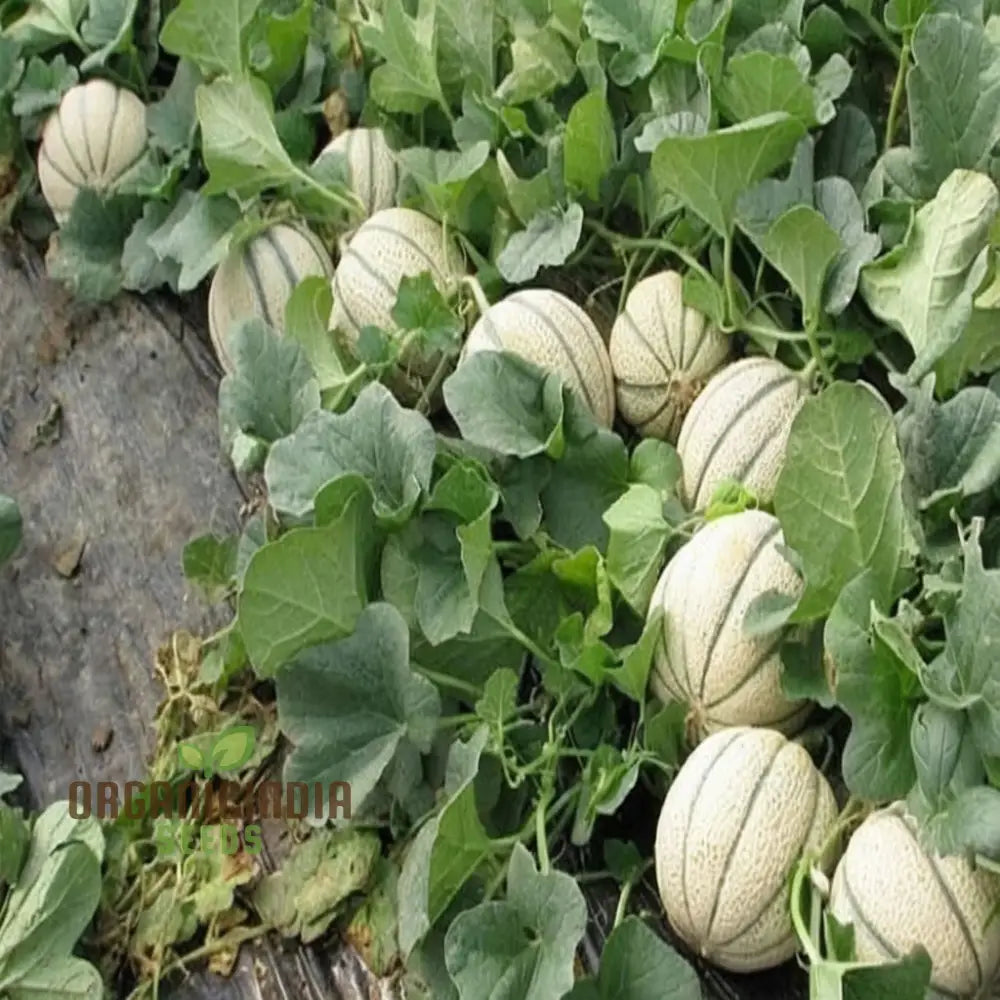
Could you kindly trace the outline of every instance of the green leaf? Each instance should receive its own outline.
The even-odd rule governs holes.
[[[823,131],[816,148],[817,174],[822,177],[840,176],[846,179],[859,192],[870,173],[877,154],[877,142],[874,129],[867,115],[859,108],[853,105],[846,104],[841,106],[836,117]]]
[[[239,432],[270,443],[292,434],[309,414],[320,410],[320,391],[305,354],[295,341],[279,336],[261,320],[254,318],[240,323],[228,334],[227,349],[233,364],[233,371],[224,377],[219,389],[220,434],[224,447],[229,451]]]
[[[79,37],[76,29],[88,6],[88,0],[31,0],[26,10],[15,20],[4,27],[4,35],[21,44],[24,49],[45,50],[66,41],[75,40]]]
[[[442,915],[465,883],[497,849],[487,834],[478,816],[474,781],[479,771],[481,756],[486,743],[487,729],[481,726],[467,742],[457,740],[449,750],[445,783],[445,800],[439,812],[421,827],[406,852],[398,887],[399,937],[402,954],[407,956]]]
[[[335,398],[349,379],[344,361],[338,353],[334,339],[329,334],[329,319],[332,308],[332,292],[330,280],[320,276],[312,276],[304,279],[297,285],[289,298],[285,311],[285,338],[296,342],[305,354],[321,393],[321,400],[326,403]]]
[[[659,492],[644,484],[634,484],[604,512],[603,519],[608,528],[607,565],[610,579],[631,607],[640,615],[644,615],[664,563],[667,546],[675,527],[664,517],[664,502]]]
[[[205,769],[208,762],[200,749],[190,744],[181,742],[177,744],[178,757],[181,767],[199,772]]]
[[[234,772],[248,762],[253,754],[256,740],[256,729],[251,725],[231,726],[218,736],[212,745],[211,756],[212,766],[216,772]]]
[[[1000,569],[984,569],[980,538],[983,527],[982,518],[974,518],[963,547],[965,563],[961,593],[954,607],[944,617],[946,644],[938,676],[955,698],[965,702],[975,741],[985,756],[1000,757],[1000,680],[997,676],[994,650],[1000,639]]]
[[[581,194],[596,202],[600,201],[601,183],[615,162],[616,142],[614,122],[604,95],[596,91],[592,91],[579,100],[571,109],[566,123],[564,165],[564,178],[567,189],[574,195]]]
[[[662,44],[673,32],[677,4],[672,0],[661,2],[654,0],[585,0],[583,7],[583,19],[591,35],[598,40],[617,45],[619,49],[611,59],[608,67],[612,79],[622,87],[649,75],[654,69]]]
[[[202,154],[210,178],[201,192],[207,195],[230,193],[239,198],[249,198],[265,190],[301,180],[301,171],[296,168],[282,144],[275,127],[273,108],[268,91],[260,82],[247,78],[238,80],[222,79],[199,86],[196,95],[196,108],[202,136]]]
[[[27,970],[16,983],[9,986],[7,993],[9,1000],[38,1000],[41,996],[47,1000],[103,1000],[105,993],[101,975],[97,968],[85,960],[69,956],[61,956]]]
[[[394,321],[403,332],[421,331],[421,342],[427,349],[454,353],[461,344],[461,337],[464,332],[464,324],[451,308],[428,270],[416,276],[406,276],[402,278],[391,314]]]
[[[446,104],[437,73],[437,34],[435,30],[436,0],[418,0],[415,17],[407,15],[401,0],[387,0],[381,7],[381,17],[371,16],[360,29],[362,43],[386,60],[372,72],[369,82],[370,92],[376,103],[391,112],[419,113],[430,104]]]
[[[268,83],[275,94],[294,77],[304,57],[310,38],[310,27],[314,8],[313,0],[302,0],[289,10],[286,3],[279,12],[265,8],[265,16],[256,18],[248,40],[251,64],[254,72]]]
[[[911,745],[915,766],[917,783],[907,800],[908,810],[926,825],[930,818],[944,810],[967,789],[982,784],[985,776],[980,753],[974,742],[967,716],[963,713],[926,702],[918,707],[914,716],[911,731]]]
[[[766,257],[785,278],[802,302],[805,324],[809,325],[817,321],[821,311],[821,297],[828,271],[842,249],[840,238],[816,209],[801,205],[790,209],[778,218],[770,228],[764,240],[763,249]]]
[[[273,445],[264,470],[271,504],[277,511],[296,518],[309,515],[316,493],[330,481],[348,473],[361,475],[373,489],[375,515],[384,523],[400,523],[409,517],[424,490],[429,488],[436,446],[434,430],[420,413],[403,408],[383,385],[373,382],[360,393],[352,408],[342,415],[322,411],[309,414],[294,433]]]
[[[69,219],[60,229],[56,253],[48,255],[47,264],[50,276],[64,283],[80,299],[93,302],[107,301],[117,295],[122,283],[122,254],[126,239],[141,214],[140,200],[129,197],[103,197],[90,189],[82,189],[75,198]]]
[[[79,75],[76,67],[68,64],[65,57],[61,53],[48,62],[34,56],[28,63],[23,76],[16,90],[11,107],[16,116],[24,118],[39,114],[57,106],[65,92],[78,83]]]
[[[8,496],[0,494],[0,565],[6,562],[14,555],[21,543],[23,529],[21,513],[17,502]]]
[[[562,427],[564,400],[561,380],[554,374],[544,374],[537,367],[515,355],[505,352],[482,351],[466,357],[444,383],[443,390],[446,405],[466,441],[502,454],[525,458],[536,455],[558,453],[563,446]]]
[[[64,801],[52,803],[34,823],[30,849],[16,885],[7,895],[0,931],[0,981],[6,991],[12,991],[19,983],[30,982],[39,966],[60,962],[67,958],[93,916],[101,896],[101,865],[104,853],[104,838],[97,819],[73,820]]]
[[[354,494],[339,517],[323,527],[296,529],[257,550],[248,564],[238,602],[239,625],[249,657],[258,675],[266,678],[302,648],[350,633],[371,592],[374,569],[374,532],[370,503],[361,494]]]
[[[208,4],[195,0],[181,0],[164,21],[160,36],[160,43],[165,50],[176,56],[188,59],[208,76],[220,74],[238,77],[246,70],[247,55],[245,41],[246,30],[262,0],[221,0]]]
[[[574,393],[565,389],[565,450],[552,467],[548,480],[540,494],[545,527],[554,541],[572,551],[593,545],[602,552],[607,548],[609,533],[602,514],[628,489],[629,466],[627,449],[618,435],[596,423],[589,409]]]
[[[582,231],[584,212],[579,203],[573,202],[566,208],[546,208],[534,216],[524,230],[512,234],[497,258],[497,267],[505,280],[513,284],[520,284],[532,280],[541,268],[558,266],[564,263],[577,247]]]
[[[414,147],[402,150],[396,154],[398,162],[408,176],[414,180],[430,203],[435,215],[444,220],[457,221],[460,217],[463,199],[473,186],[470,182],[480,171],[489,159],[490,143],[482,139],[460,152],[446,150],[435,150],[424,147]]]
[[[808,129],[817,123],[816,101],[806,75],[790,56],[761,51],[753,51],[734,55],[728,62],[718,90],[718,100],[726,110],[730,120],[738,122],[775,112],[785,112]]]
[[[227,196],[208,197],[185,189],[181,194],[169,215],[148,240],[149,248],[162,260],[171,260],[180,265],[177,287],[178,292],[190,292],[220,263],[227,253],[241,215],[240,206]]]
[[[460,92],[468,87],[471,92],[485,95],[493,92],[495,80],[494,69],[495,54],[494,43],[494,24],[496,13],[494,0],[436,0],[438,53],[437,58],[438,74],[443,88]]]
[[[933,200],[918,210],[904,243],[862,270],[861,293],[874,314],[904,335],[917,355],[907,375],[913,382],[922,378],[961,338],[972,313],[974,296],[986,273],[989,232],[1000,205],[1000,197],[993,182],[984,174],[961,170],[950,173]]]
[[[482,903],[457,915],[445,937],[445,956],[447,967],[462,1000],[477,1000],[489,996],[493,1000],[547,1000],[564,995],[573,985],[574,954],[586,926],[586,905],[580,889],[571,877],[558,871],[539,875],[528,850],[518,843],[510,856],[506,900]]]
[[[89,16],[82,26],[81,34],[85,41],[96,49],[81,64],[81,70],[87,72],[104,65],[113,54],[135,51],[133,41],[133,27],[140,0],[90,0]]]
[[[553,27],[547,25],[529,33],[517,33],[510,47],[511,70],[496,89],[496,96],[509,105],[523,104],[543,98],[559,87],[568,84],[576,73],[576,65],[561,34]]]
[[[670,191],[721,235],[728,236],[733,228],[737,201],[741,195],[788,160],[805,131],[800,122],[784,113],[773,113],[743,122],[738,125],[699,136],[669,136],[662,141],[653,154],[652,169],[655,181],[663,189]]]
[[[589,843],[598,817],[602,815],[614,815],[634,788],[638,779],[639,763],[626,757],[621,750],[606,744],[601,744],[588,759],[579,778],[581,789],[570,837],[572,843],[579,847]]]
[[[963,790],[938,814],[930,819],[925,828],[927,838],[937,851],[943,854],[980,854],[996,862],[1000,860],[1000,790],[987,785],[978,785]]]
[[[210,603],[215,603],[224,598],[232,586],[236,571],[237,549],[238,538],[231,536],[219,538],[211,534],[206,534],[193,539],[184,546],[182,557],[183,571],[186,578],[199,586]]]
[[[604,945],[597,977],[593,980],[598,1000],[700,1000],[702,993],[699,976],[686,961],[638,916],[628,916],[613,929]],[[577,992],[571,992],[566,1000],[577,1000]]]
[[[915,65],[906,76],[911,148],[892,150],[885,160],[887,170],[914,198],[931,198],[955,169],[986,170],[991,152],[1000,138],[1000,53],[978,19],[970,20],[953,13],[928,13],[919,23],[913,37],[912,48]]]
[[[910,733],[916,697],[920,694],[920,682],[871,631],[873,605],[886,607],[880,582],[866,570],[847,584],[837,598],[825,626],[824,644],[833,660],[836,673],[836,696],[840,705],[851,717],[852,727],[844,750],[842,768],[845,782],[852,793],[877,801],[901,798],[911,789],[916,775],[910,741]]]
[[[887,602],[896,596],[906,556],[905,523],[901,491],[903,464],[896,443],[892,415],[885,401],[865,385],[837,382],[804,403],[793,421],[784,462],[775,490],[774,506],[787,544],[800,556],[807,585],[795,617],[800,622],[823,617],[833,606],[844,586],[860,572],[868,569],[879,596]]]
[[[828,177],[816,182],[813,190],[816,209],[820,212],[840,239],[840,251],[829,267],[823,292],[823,309],[832,315],[841,315],[854,297],[862,268],[876,257],[881,247],[880,236],[866,231],[866,216],[860,201],[850,183],[842,177]]]
[[[149,105],[146,112],[146,123],[150,136],[150,145],[171,156],[192,146],[198,122],[195,101],[197,88],[204,82],[203,76],[194,62],[182,58],[177,65],[171,83],[160,100]]]
[[[150,244],[150,240],[166,222],[172,210],[172,206],[163,202],[149,201],[144,205],[142,218],[136,222],[123,246],[122,255],[122,280],[124,288],[141,292],[147,292],[166,284],[175,290],[180,273],[180,264],[172,259],[161,259]]]
[[[410,667],[408,630],[404,621],[390,604],[372,604],[359,615],[355,631],[344,639],[304,650],[279,673],[276,679],[279,725],[295,748],[285,765],[284,780],[326,784],[339,781],[350,782],[352,813],[357,815],[394,758],[406,745],[422,753],[429,752],[441,710],[436,688]]]
[[[929,378],[918,388],[898,387],[907,395],[907,404],[897,416],[899,441],[906,472],[908,486],[925,510],[940,497],[950,502],[958,495],[969,496],[985,491],[1000,479],[1000,396],[987,388],[975,386],[965,388],[943,404],[935,402]]]

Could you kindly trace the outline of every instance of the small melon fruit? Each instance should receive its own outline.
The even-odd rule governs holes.
[[[837,806],[830,786],[803,748],[772,729],[737,727],[722,730],[702,742],[686,760],[669,789],[659,817],[654,850],[657,885],[670,924],[694,951],[713,963],[738,973],[774,967],[792,957],[797,947],[788,907],[788,876],[802,854],[824,848],[836,822]]]
[[[462,256],[438,222],[412,209],[397,207],[376,212],[360,226],[345,246],[333,279],[333,306],[331,324],[349,351],[355,352],[362,329],[371,324],[391,334],[399,330],[391,315],[403,279],[429,272],[439,291],[448,298],[455,292],[465,272]],[[419,394],[420,381],[432,375],[440,360],[440,355],[410,351],[401,360],[406,369],[393,387],[407,401]]]
[[[517,291],[491,306],[480,318],[471,330],[465,346],[465,356],[482,351],[509,351],[546,370],[557,373],[589,408],[598,422],[609,427],[614,419],[615,405],[613,375],[607,349],[597,328],[584,310],[564,295],[553,290],[540,288]]]
[[[286,305],[294,289],[304,278],[312,276],[331,277],[333,269],[329,254],[318,237],[304,226],[278,222],[229,254],[218,267],[211,282],[208,307],[210,336],[218,358],[225,371],[232,372],[232,361],[226,347],[226,341],[235,323],[258,316],[280,334],[284,334]]]
[[[937,856],[920,845],[916,821],[908,815],[902,802],[870,815],[853,834],[832,880],[829,910],[839,922],[853,924],[857,959],[870,962],[894,961],[921,944],[932,959],[931,987],[947,995],[965,998],[983,996],[1000,970],[1000,920],[989,918],[1000,901],[1000,877],[972,866],[963,856]]]
[[[78,193],[84,187],[103,193],[111,190],[124,173],[132,167],[144,153],[147,145],[146,107],[136,95],[105,80],[97,78],[71,88],[64,94],[58,108],[49,117],[43,129],[37,167],[41,191],[58,222],[64,222],[69,215]]]
[[[349,187],[361,200],[365,219],[377,212],[393,206],[395,200],[398,176],[396,162],[382,130],[377,128],[354,128],[342,132],[321,151],[317,161],[328,153],[342,153],[345,159]]]
[[[660,577],[651,599],[650,615],[657,606],[664,609],[664,635],[656,650],[650,682],[653,693],[663,701],[676,700],[689,705],[691,727],[698,736],[732,725],[770,726],[785,732],[797,731],[811,708],[810,703],[788,700],[782,691],[780,648],[784,632],[748,637],[743,630],[743,621],[753,600],[770,589],[797,598],[803,584],[780,550],[783,540],[779,521],[769,514],[751,509],[708,522],[674,555]]]
[[[730,340],[700,312],[683,302],[681,275],[674,271],[665,271],[647,277],[638,282],[627,297],[624,310],[615,321],[610,338],[609,351],[615,379],[618,408],[622,415],[640,434],[675,442],[685,415],[711,375],[723,365],[729,354]]]
[[[683,499],[694,510],[704,510],[718,486],[728,479],[745,485],[763,504],[770,503],[783,462],[791,424],[808,390],[802,376],[772,358],[752,357],[728,365],[711,378],[692,406],[683,422],[677,443],[683,471],[682,487]]]

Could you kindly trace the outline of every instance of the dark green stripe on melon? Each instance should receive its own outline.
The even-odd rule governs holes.
[[[386,234],[406,244],[427,263],[427,269],[442,285],[448,285],[448,277],[442,273],[437,263],[419,243],[406,233],[396,228],[368,221],[363,225],[363,233],[376,232]]]

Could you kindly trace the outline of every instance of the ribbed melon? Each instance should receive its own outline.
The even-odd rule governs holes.
[[[69,215],[78,192],[84,187],[102,193],[111,190],[122,175],[138,161],[145,151],[147,143],[146,110],[141,100],[134,94],[103,79],[94,79],[69,89],[44,126],[37,164],[39,180],[43,195],[58,222],[63,222]]]
[[[829,909],[839,922],[853,924],[857,957],[862,961],[877,962],[899,959],[917,945],[925,947],[932,961],[932,986],[946,995],[965,998],[982,996],[1000,970],[1000,920],[988,918],[1000,901],[1000,877],[976,868],[963,857],[933,855],[919,843],[916,821],[907,814],[901,802],[869,816],[854,833],[833,877]]]
[[[683,418],[711,375],[725,362],[729,352],[729,339],[700,312],[683,302],[681,275],[674,271],[666,271],[641,279],[628,295],[624,309],[615,321],[610,338],[609,351],[615,382],[618,408],[624,418],[642,435],[676,441]]]
[[[466,355],[482,351],[509,351],[546,370],[558,373],[566,383],[588,406],[598,421],[605,426],[610,426],[614,418],[615,406],[613,375],[607,349],[597,328],[584,310],[561,293],[547,289],[527,289],[513,293],[490,307],[480,318],[471,331],[465,346]]]
[[[342,132],[324,148],[317,160],[327,153],[343,153],[346,162],[348,185],[361,201],[365,218],[394,204],[397,184],[397,168],[395,159],[382,130],[375,128],[354,128]]]
[[[371,324],[391,333],[399,329],[391,315],[402,279],[430,272],[436,286],[447,297],[454,293],[464,273],[464,266],[461,254],[436,221],[412,209],[396,207],[377,212],[357,229],[344,250],[333,279],[333,310],[330,324],[338,333],[347,349],[353,351],[363,328]],[[415,394],[420,379],[431,376],[439,361],[439,356],[410,352],[402,359],[413,380],[407,383],[413,392],[401,392],[405,396]]]
[[[240,321],[253,317],[261,318],[281,335],[285,329],[285,308],[294,289],[304,278],[312,276],[330,277],[334,271],[329,255],[319,238],[304,226],[279,223],[267,229],[228,255],[213,275],[209,295],[209,328],[212,342],[221,365],[228,372],[232,370],[232,362],[225,345],[233,326]]]
[[[737,480],[754,493],[763,504],[771,501],[782,464],[792,421],[807,392],[807,387],[801,376],[777,361],[768,358],[754,357],[735,362],[714,375],[692,406],[682,425],[677,445],[683,468],[682,492],[685,502],[694,510],[704,509],[718,486],[725,480]]]
[[[800,593],[802,581],[778,548],[784,543],[778,519],[762,511],[750,510],[709,521],[672,558],[658,581],[651,600],[650,615],[658,606],[664,609],[664,636],[656,651],[650,681],[653,693],[663,701],[676,700],[689,705],[691,727],[698,735],[732,725],[760,725],[791,733],[799,727],[810,709],[809,703],[788,700],[782,692],[780,649],[783,632],[748,638],[743,631],[744,618],[753,600],[770,589],[794,597]]]
[[[835,824],[838,809],[830,786],[802,747],[773,730],[736,727],[720,731],[700,744],[684,763],[669,790],[660,813],[655,842],[655,867],[659,892],[670,924],[692,949],[711,962],[738,973],[774,967],[790,958],[797,948],[788,907],[788,876],[802,854],[823,848]]]

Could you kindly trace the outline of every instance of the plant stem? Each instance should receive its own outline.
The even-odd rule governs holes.
[[[892,39],[876,17],[862,9],[860,5],[851,7],[851,12],[861,18],[872,33],[886,48],[896,60],[900,59],[901,49]]]
[[[732,233],[727,233],[723,242],[723,281],[725,297],[725,316],[727,323],[731,324],[735,322],[736,312],[732,267],[733,243]]]
[[[684,249],[667,240],[651,237],[632,237],[617,233],[595,220],[585,219],[583,224],[590,230],[598,234],[610,243],[622,249],[650,249],[672,254],[678,258],[690,268],[697,271],[708,280],[714,280],[706,268]]]
[[[422,676],[441,687],[447,687],[467,695],[477,700],[482,696],[482,690],[466,681],[428,669],[418,664],[415,668]]]
[[[782,342],[794,343],[799,342],[808,342],[810,338],[806,332],[798,332],[786,331],[779,328],[763,326],[745,321],[741,321],[740,323],[729,327],[725,332],[731,332],[738,330],[743,332],[773,339]]]
[[[811,353],[825,379],[831,384],[834,380],[834,376],[832,370],[822,352],[817,335],[816,322],[812,321],[806,325],[806,333]]]
[[[899,56],[899,64],[891,97],[886,126],[884,145],[884,150],[888,150],[892,146],[906,78],[909,66],[910,44],[908,38],[904,40]]]

